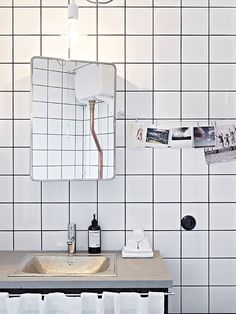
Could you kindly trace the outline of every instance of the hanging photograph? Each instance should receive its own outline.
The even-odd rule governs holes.
[[[191,148],[192,146],[192,127],[180,127],[178,128],[172,128],[171,131],[171,140],[170,147],[173,148]]]
[[[133,122],[134,121],[129,121],[127,125],[127,147],[128,149],[143,150],[145,149],[146,139],[147,130],[146,126],[142,123],[137,121]]]
[[[169,138],[170,129],[165,129],[154,127],[148,127],[147,130],[146,143],[146,147],[151,147],[164,148],[168,148]]]
[[[214,126],[206,126],[202,127],[194,127],[193,130],[193,144],[194,148],[204,148],[215,147],[216,143],[215,128]]]
[[[235,125],[231,124],[226,124],[228,125],[221,125],[216,127],[216,148],[210,149],[205,149],[205,155],[206,163],[209,164],[225,162],[229,162],[235,160],[236,160],[236,137],[235,139],[236,131],[236,123]]]

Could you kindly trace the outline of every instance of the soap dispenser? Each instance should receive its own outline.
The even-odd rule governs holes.
[[[91,224],[88,229],[88,252],[92,254],[102,253],[101,252],[101,229],[99,225],[98,226],[98,222],[95,218],[95,213],[93,216],[93,221],[92,219]]]

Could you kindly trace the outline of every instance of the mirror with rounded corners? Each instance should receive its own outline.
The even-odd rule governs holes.
[[[115,101],[116,69],[114,65],[109,63],[101,63],[40,57],[33,57],[31,61],[31,77],[32,81],[31,92],[31,176],[32,180],[105,180],[114,178],[115,174]]]

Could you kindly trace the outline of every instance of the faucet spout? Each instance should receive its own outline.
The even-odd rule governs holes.
[[[76,251],[76,224],[71,223],[71,224],[68,225],[68,238],[67,242],[68,248],[68,253],[70,254],[74,254]]]

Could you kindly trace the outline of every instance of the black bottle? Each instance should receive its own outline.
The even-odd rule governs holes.
[[[101,229],[99,225],[98,226],[98,222],[95,218],[95,213],[93,216],[93,221],[92,219],[91,224],[88,229],[88,252],[92,254],[96,254],[101,253]]]

